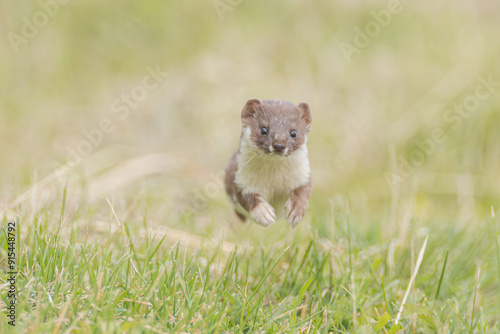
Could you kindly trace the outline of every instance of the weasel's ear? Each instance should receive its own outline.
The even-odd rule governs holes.
[[[297,107],[300,113],[302,119],[305,123],[308,129],[310,128],[312,121],[312,115],[309,104],[305,102],[302,102],[298,104]]]
[[[259,108],[260,107],[262,103],[260,99],[254,98],[256,99],[249,99],[244,106],[241,113],[242,122],[243,124],[248,125],[250,121],[254,116],[256,112],[257,108]]]

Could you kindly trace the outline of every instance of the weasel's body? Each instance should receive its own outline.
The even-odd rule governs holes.
[[[288,102],[269,100],[263,101],[252,99],[247,101],[242,111],[242,119],[243,127],[239,149],[233,156],[227,169],[225,183],[227,192],[235,206],[236,213],[243,220],[249,218],[264,226],[272,225],[276,220],[276,211],[281,212],[284,207],[285,217],[292,226],[296,225],[302,220],[308,209],[308,199],[311,192],[311,177],[307,146],[307,138],[312,118],[309,107],[305,102],[297,105]]]

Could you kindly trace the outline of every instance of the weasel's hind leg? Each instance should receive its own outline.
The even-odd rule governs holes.
[[[239,212],[239,211],[235,209],[234,211],[241,221],[242,223],[246,223],[247,221],[247,217],[243,214]]]

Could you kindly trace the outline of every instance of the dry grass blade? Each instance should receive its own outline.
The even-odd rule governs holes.
[[[396,319],[395,324],[397,325],[399,322],[405,305],[412,286],[417,275],[424,256],[425,250],[427,245],[428,237],[428,235],[425,240],[419,253],[415,267],[415,269],[412,275],[403,299],[399,310]]]

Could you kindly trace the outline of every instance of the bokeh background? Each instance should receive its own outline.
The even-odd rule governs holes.
[[[500,115],[500,38],[499,3],[495,1],[245,1],[122,1],[118,3],[97,1],[38,2],[2,0],[0,10],[0,86],[0,195],[2,208],[15,215],[22,209],[54,205],[67,188],[69,213],[88,222],[90,230],[111,219],[107,198],[122,212],[141,221],[147,211],[147,221],[204,236],[224,235],[233,241],[274,242],[289,233],[282,223],[271,228],[268,234],[255,227],[241,227],[233,216],[220,184],[221,173],[239,141],[241,107],[249,97],[309,102],[315,118],[309,144],[314,178],[314,191],[308,223],[322,230],[336,206],[349,209],[366,235],[400,236],[404,240],[411,229],[451,223],[461,228],[487,217],[500,198]],[[103,135],[78,164],[62,173],[56,173],[69,160],[68,151],[82,147],[86,131],[97,129],[104,118],[112,123],[113,130]],[[128,112],[117,112],[117,100],[139,88],[152,68],[168,74],[158,87],[147,92]],[[432,139],[434,129],[442,129],[445,138],[406,173],[400,159],[410,161],[422,142]],[[463,117],[452,108],[474,96],[484,80],[496,82],[487,97],[482,99]],[[375,29],[376,16],[394,6],[399,9]],[[346,45],[356,46],[362,38],[366,45],[346,57]],[[405,176],[394,183],[386,177],[392,173]],[[372,28],[367,40],[358,34]],[[47,21],[40,12],[51,13]]]
[[[28,265],[38,252],[36,231],[42,230],[48,243],[56,233],[75,250],[77,241],[91,240],[101,260],[100,248],[127,251],[121,242],[119,222],[126,222],[135,247],[153,235],[167,236],[166,243],[206,250],[221,248],[227,256],[236,244],[255,246],[249,253],[273,257],[279,247],[294,243],[306,259],[308,244],[329,251],[330,267],[339,284],[352,283],[372,319],[378,319],[375,306],[383,310],[378,278],[386,274],[391,315],[399,308],[422,241],[429,235],[429,247],[407,306],[425,304],[434,294],[444,324],[460,324],[459,313],[476,323],[493,328],[498,321],[498,268],[493,215],[498,214],[500,193],[500,2],[492,0],[382,1],[339,0],[335,1],[189,0],[180,1],[152,0],[132,1],[64,0],[18,1],[0,0],[0,208],[3,221],[17,219],[21,225],[21,246],[29,276],[19,278],[26,295],[31,292],[30,281],[45,286],[36,273],[43,261]],[[292,232],[282,221],[267,229],[238,223],[226,198],[221,181],[227,162],[238,145],[240,130],[240,111],[246,100],[253,97],[310,103],[314,118],[309,145],[314,187],[308,218]],[[340,290],[342,310],[332,322],[350,324],[349,296]],[[59,317],[41,293],[39,301],[49,318]],[[297,278],[315,272],[314,262],[303,272],[297,269]],[[144,84],[152,85],[151,72],[161,83],[146,91]],[[77,164],[72,152],[86,150]],[[425,311],[418,321],[419,326],[430,319]],[[123,315],[141,318],[132,308]],[[168,254],[169,247],[163,245],[158,254]],[[110,292],[117,301],[120,286]],[[101,326],[89,317],[87,326]],[[22,313],[32,308],[23,300]],[[349,263],[349,276],[341,263]],[[277,306],[284,299],[273,296]],[[108,315],[115,320],[114,308]]]

